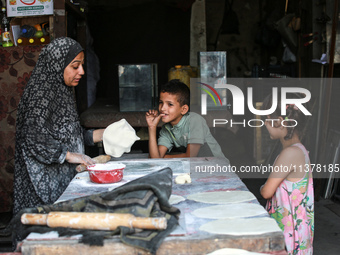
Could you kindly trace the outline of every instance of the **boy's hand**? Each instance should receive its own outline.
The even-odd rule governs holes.
[[[164,116],[164,114],[158,114],[158,111],[156,110],[148,110],[150,111],[146,112],[146,120],[149,128],[156,128],[162,116]]]

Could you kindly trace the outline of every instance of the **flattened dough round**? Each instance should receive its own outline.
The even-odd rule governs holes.
[[[235,236],[244,235],[258,235],[266,233],[276,232],[280,232],[281,230],[274,219],[267,217],[259,217],[255,218],[250,218],[228,219],[223,219],[212,221],[202,225],[199,229],[213,234],[230,235],[237,235]]]
[[[135,141],[140,139],[136,134],[135,130],[133,128],[124,118],[119,121],[115,122],[111,124],[104,130],[103,137],[103,144],[105,153],[113,157],[121,157],[124,152],[130,152],[131,148]]]
[[[193,200],[199,202],[206,203],[219,204],[236,203],[240,203],[250,201],[256,199],[256,198],[251,192],[247,191],[217,191],[215,192],[211,192],[199,193],[193,194],[188,196],[187,199]]]
[[[185,199],[185,198],[181,196],[175,195],[171,195],[169,199],[169,202],[171,205],[179,203],[186,200]]]
[[[225,248],[214,251],[206,255],[264,255],[263,253],[251,252],[243,249],[229,248]]]
[[[234,203],[232,204],[224,204],[220,205],[212,206],[196,209],[193,213],[195,216],[201,218],[216,219],[239,218],[246,217],[259,216],[257,215],[267,214],[267,212],[261,205],[252,203]]]

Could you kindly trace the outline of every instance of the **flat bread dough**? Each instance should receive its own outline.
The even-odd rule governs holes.
[[[250,218],[228,219],[221,219],[213,221],[203,224],[200,228],[201,231],[205,231],[213,234],[228,235],[233,235],[237,236],[244,235],[257,235],[274,232],[282,232],[275,220],[269,217],[256,217],[254,218]]]
[[[231,248],[222,248],[224,249],[220,249],[207,254],[208,255],[264,255],[263,253],[251,252],[243,249]]]
[[[186,200],[184,197],[176,195],[171,195],[169,199],[169,202],[171,205],[180,203],[181,202]]]
[[[209,192],[199,193],[193,194],[188,196],[187,199],[193,200],[197,202],[208,203],[217,204],[238,203],[246,202],[249,201],[254,200],[257,198],[251,192],[247,191],[217,191],[215,192]]]
[[[192,212],[195,216],[201,218],[216,219],[239,218],[245,217],[249,217],[261,215],[267,215],[267,212],[261,205],[252,203],[234,203],[232,204],[225,204],[200,208]]]
[[[103,143],[104,149],[106,154],[116,158],[121,157],[124,152],[130,152],[131,148],[135,141],[140,139],[136,134],[135,130],[132,127],[124,118],[119,121],[115,122],[111,124],[104,130],[103,137]]]

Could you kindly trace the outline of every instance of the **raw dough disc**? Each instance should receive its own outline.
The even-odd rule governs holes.
[[[169,202],[171,205],[179,203],[186,200],[185,199],[185,198],[181,196],[175,195],[171,195],[169,199]]]
[[[250,218],[228,219],[223,219],[212,221],[202,225],[200,228],[201,231],[205,231],[213,234],[230,235],[237,235],[235,236],[244,235],[257,235],[266,233],[277,232],[281,232],[281,230],[274,219],[267,217],[258,217],[256,218]]]
[[[251,252],[243,249],[229,248],[224,248],[222,249],[216,250],[206,255],[265,255],[262,253]]]
[[[192,212],[197,217],[202,218],[215,219],[238,218],[256,216],[264,214],[267,214],[267,212],[262,206],[258,204],[248,203],[236,203],[232,204],[225,204],[200,208]]]
[[[120,157],[126,152],[130,152],[131,148],[135,141],[140,139],[136,134],[135,130],[133,128],[124,118],[119,121],[115,122],[111,124],[104,130],[103,137],[103,144],[105,153],[113,157]]]
[[[217,192],[212,192],[198,193],[190,195],[186,198],[199,202],[206,203],[220,204],[233,203],[239,203],[249,201],[256,199],[256,198],[251,192],[247,191],[215,191]]]

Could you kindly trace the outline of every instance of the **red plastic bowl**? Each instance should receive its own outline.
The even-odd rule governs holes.
[[[87,167],[88,173],[89,171],[90,180],[93,182],[103,184],[119,182],[123,177],[123,171],[125,167],[125,165],[120,163],[108,163],[102,164],[98,163],[98,164],[91,165]]]

